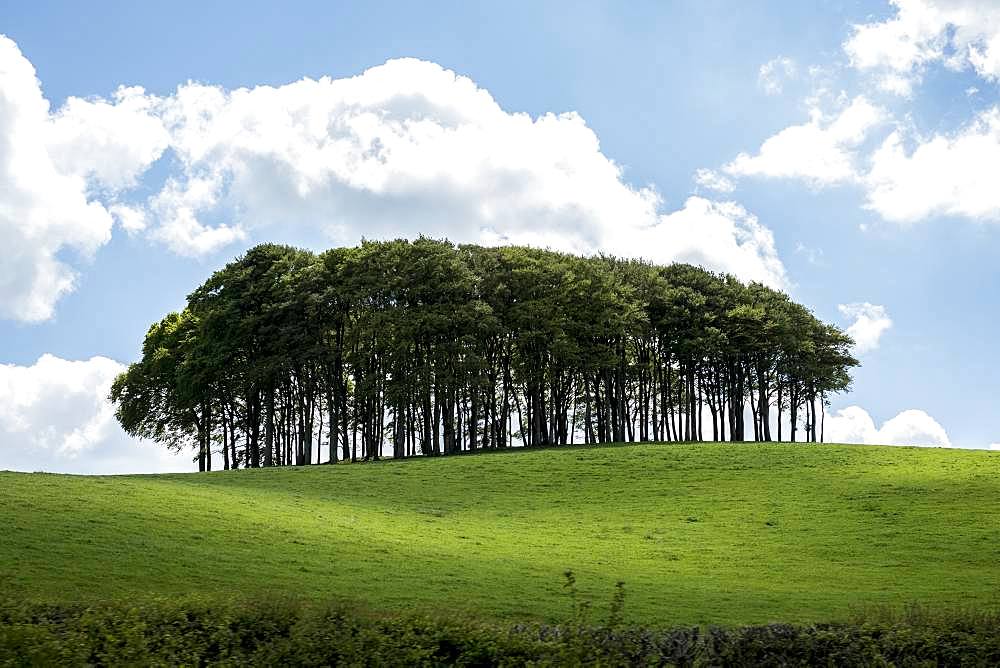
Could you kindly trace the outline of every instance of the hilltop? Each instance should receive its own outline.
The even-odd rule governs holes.
[[[996,453],[932,449],[792,444],[651,444],[630,446],[572,447],[365,464],[244,470],[209,473],[102,477],[0,472],[0,588],[11,597],[47,601],[130,600],[143,597],[194,593],[222,597],[280,594],[308,600],[341,600],[369,610],[415,610],[502,620],[559,619],[569,610],[562,574],[572,568],[582,593],[604,608],[618,579],[626,582],[626,618],[646,624],[804,622],[842,618],[855,605],[914,602],[936,605],[994,603],[1000,580],[996,565],[1000,552],[1000,459]]]

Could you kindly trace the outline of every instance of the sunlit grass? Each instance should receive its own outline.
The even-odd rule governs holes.
[[[438,614],[510,619],[558,619],[569,614],[562,573],[572,568],[583,595],[593,597],[599,616],[618,580],[626,581],[626,618],[648,624],[820,621],[846,617],[853,607],[886,604],[964,605],[997,602],[1000,572],[1000,453],[904,448],[815,445],[698,444],[564,448],[382,463],[156,476],[89,477],[0,473],[0,591],[16,597],[46,600],[125,599],[196,592],[212,596],[253,596],[276,593],[314,600],[341,599],[372,610],[420,609]]]

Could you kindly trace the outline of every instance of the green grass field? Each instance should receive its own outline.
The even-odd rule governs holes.
[[[573,569],[582,593],[593,600],[599,620],[618,579],[627,583],[626,618],[643,624],[794,622],[836,620],[860,606],[916,602],[941,606],[996,604],[1000,581],[1000,453],[908,448],[813,445],[698,444],[565,448],[383,463],[173,475],[101,477],[0,473],[0,592],[16,598],[61,601],[116,599],[196,593],[211,596],[288,595],[313,600],[341,600],[369,610],[419,610],[445,615],[511,620],[566,618],[571,607],[563,590],[563,571]]]

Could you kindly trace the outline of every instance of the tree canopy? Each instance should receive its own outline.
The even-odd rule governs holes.
[[[790,424],[789,440],[823,441],[823,410],[830,396],[850,387],[850,369],[859,363],[850,355],[851,338],[777,290],[685,264],[665,266],[605,256],[583,257],[518,246],[492,248],[423,238],[364,243],[321,253],[272,244],[259,245],[214,274],[188,297],[187,307],[150,326],[139,359],[117,378],[110,393],[125,432],[178,449],[195,447],[200,470],[212,470],[214,455],[221,455],[224,468],[286,465],[454,453],[497,448],[640,441],[758,440],[782,439],[782,423]]]

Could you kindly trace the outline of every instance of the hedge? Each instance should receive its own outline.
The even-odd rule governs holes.
[[[466,666],[632,665],[655,666],[889,666],[1000,666],[1000,628],[994,615],[926,619],[878,618],[835,624],[803,625],[776,624],[730,628],[692,627],[667,630],[570,625],[525,624],[500,626],[442,617],[399,615],[380,617],[339,607],[319,608],[286,601],[214,602],[185,599],[91,605],[44,604],[0,601],[0,666],[234,666],[257,665],[321,666],[449,665]]]

